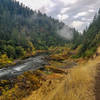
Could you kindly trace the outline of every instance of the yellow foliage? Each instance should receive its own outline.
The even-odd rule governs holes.
[[[22,100],[22,98],[30,94],[31,92],[32,91],[39,88],[41,85],[40,81],[41,79],[36,75],[34,74],[36,73],[31,72],[27,72],[22,75],[17,77],[19,78],[16,79],[16,82],[14,86],[14,87],[9,90],[8,86],[7,84],[4,90],[1,86],[0,89],[0,91],[1,89],[3,94],[0,98],[0,100]],[[3,84],[4,84],[7,82],[4,80],[0,82]],[[40,73],[38,72],[37,72],[38,74]]]
[[[8,58],[6,54],[4,54],[0,56],[0,65],[3,66],[7,65],[8,64],[12,64],[12,60]]]

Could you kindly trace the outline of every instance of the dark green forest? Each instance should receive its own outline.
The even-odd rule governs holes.
[[[1,54],[5,54],[6,53],[8,57],[10,57],[15,58],[21,56],[19,55],[23,55],[23,51],[32,51],[32,48],[37,49],[48,49],[48,47],[53,46],[59,46],[65,45],[65,44],[70,42],[70,41],[63,38],[57,34],[57,30],[61,29],[65,24],[62,22],[60,22],[57,20],[47,16],[46,14],[42,14],[39,10],[38,12],[34,11],[22,4],[14,0],[0,0],[0,52]],[[79,35],[77,31],[74,29],[70,28],[73,32],[75,36],[75,38],[78,37],[75,35]],[[74,42],[78,39],[73,39],[72,41]]]

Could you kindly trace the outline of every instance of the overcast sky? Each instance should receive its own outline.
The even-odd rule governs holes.
[[[82,32],[86,27],[87,26],[88,26],[91,21],[92,21],[93,17],[98,10],[100,5],[100,0],[16,0],[18,1],[25,4],[27,6],[34,10],[41,10],[42,13],[46,13],[49,16],[51,16],[64,22],[68,25],[72,27],[75,27],[78,31]]]

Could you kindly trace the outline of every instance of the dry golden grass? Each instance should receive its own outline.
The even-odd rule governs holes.
[[[97,59],[89,60],[88,62],[73,68],[69,70],[69,73],[65,76],[64,74],[64,79],[58,80],[60,81],[54,80],[53,79],[51,84],[47,84],[50,82],[46,82],[39,90],[35,91],[28,97],[22,100],[95,100],[94,88],[95,82],[96,69],[96,65],[99,63],[100,59],[100,57],[95,58]]]
[[[88,69],[84,67],[85,68],[78,68],[71,70],[71,72],[69,73],[64,81],[65,82],[62,82],[59,88],[58,87],[56,91],[55,89],[55,91],[52,95],[54,96],[51,96],[51,98],[47,100],[94,100],[93,93],[93,91],[92,91],[94,87],[93,85],[94,81],[94,79],[92,77],[91,72],[89,72],[87,71],[92,69]]]

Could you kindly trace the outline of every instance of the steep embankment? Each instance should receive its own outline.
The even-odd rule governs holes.
[[[98,59],[97,62],[96,71],[95,84],[95,98],[96,100],[100,100],[100,59]],[[98,48],[97,53],[98,54],[100,54],[100,48]]]
[[[95,88],[96,100],[100,100],[100,63],[99,63],[96,69],[97,74],[96,75],[96,81]]]
[[[65,74],[60,77],[58,78],[60,79],[50,79],[45,82],[39,90],[33,92],[30,96],[23,99],[24,100],[100,100],[99,98],[100,96],[99,97],[100,87],[100,77],[97,77],[100,76],[100,69],[98,65],[100,64],[100,56],[99,56],[95,58],[88,61],[89,62],[82,63],[71,69],[67,70],[68,72],[69,73],[65,75]],[[96,79],[95,81],[95,75],[96,77],[97,75]]]

